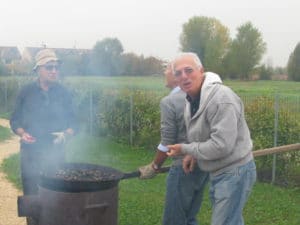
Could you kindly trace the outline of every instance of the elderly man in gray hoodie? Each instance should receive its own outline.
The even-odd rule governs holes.
[[[182,163],[183,156],[178,156],[172,158],[172,165],[168,174],[166,184],[166,193],[162,225],[197,225],[197,214],[201,207],[203,192],[208,179],[208,173],[202,171],[196,167],[191,173],[186,174],[183,169]],[[174,144],[178,142],[186,142],[186,132],[183,115],[185,104],[185,93],[179,88],[172,71],[172,64],[170,63],[166,66],[165,75],[166,87],[170,88],[171,90],[170,94],[164,97],[160,102],[161,116],[161,143],[158,145],[156,153],[153,160],[150,164],[139,168],[141,174],[140,179],[148,179],[154,177],[159,172],[160,168],[168,157],[166,153],[169,150],[166,146],[170,144]]]
[[[240,98],[229,88],[223,85],[220,77],[216,74],[208,72],[204,73],[204,70],[200,60],[196,54],[192,53],[182,53],[174,60],[173,67],[174,73],[182,90],[187,93],[186,105],[184,115],[187,132],[188,143],[181,143],[167,146],[170,150],[167,154],[170,156],[176,156],[182,154],[186,154],[184,170],[189,173],[190,164],[188,158],[196,158],[199,166],[203,171],[209,172],[210,176],[210,196],[212,204],[212,225],[244,225],[242,212],[256,179],[256,167],[253,159],[252,148],[252,143],[249,130],[244,115],[244,107]]]

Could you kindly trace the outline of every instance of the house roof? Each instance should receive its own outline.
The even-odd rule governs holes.
[[[18,48],[14,46],[0,46],[0,57],[1,59],[14,60],[19,60],[21,59],[21,55]]]
[[[37,53],[39,51],[43,48],[39,47],[27,47],[23,50],[25,51],[26,50],[31,57],[33,60],[34,58],[34,57]]]
[[[86,49],[68,48],[48,48],[54,50],[56,54],[60,57],[62,57],[70,55],[76,55],[89,54],[91,51],[91,49]],[[33,60],[38,51],[42,50],[44,48],[42,47],[25,47],[26,50],[30,55]]]

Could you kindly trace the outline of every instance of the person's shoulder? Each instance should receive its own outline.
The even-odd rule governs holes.
[[[175,92],[170,94],[170,95],[174,95],[177,96],[175,95],[180,96],[186,96],[186,94],[183,90],[179,89],[179,90]]]
[[[64,85],[61,83],[56,83],[54,87],[56,91],[67,92],[65,93],[70,93],[70,92],[69,88]]]
[[[37,86],[37,81],[33,81],[29,82],[23,86],[23,89],[27,89],[32,88]]]
[[[178,91],[171,93],[167,96],[165,96],[176,101],[179,100],[185,99],[186,97],[186,93],[184,92],[180,89]]]
[[[219,84],[218,91],[217,90],[216,94],[221,103],[226,103],[239,101],[240,97],[229,87],[225,85],[221,84]]]
[[[33,82],[30,82],[24,85],[21,89],[20,93],[23,94],[30,92],[32,92],[37,88],[37,84],[36,81],[31,81]]]
[[[186,93],[181,90],[177,90],[179,91],[171,93],[170,94],[166,96],[161,99],[161,105],[172,104],[178,104],[185,101],[186,95]]]
[[[235,94],[235,93],[230,87],[223,84],[218,84],[216,85],[218,89],[218,90],[224,94],[230,94],[228,95]]]
[[[59,83],[57,85],[57,89],[55,91],[57,95],[63,96],[63,100],[64,99],[67,101],[72,101],[72,99],[73,99],[75,95],[74,90],[73,91],[70,87],[63,85],[65,84]]]
[[[53,85],[54,88],[62,89],[66,89],[66,87],[60,82],[55,82]]]
[[[164,96],[160,101],[160,104],[166,104],[169,100],[169,95]]]

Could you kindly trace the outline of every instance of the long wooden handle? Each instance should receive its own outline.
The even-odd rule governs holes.
[[[264,149],[253,151],[253,153],[254,157],[278,153],[286,152],[296,150],[300,150],[300,143],[295,143],[297,144],[293,144],[281,146]],[[139,177],[140,175],[140,171],[133,171],[135,172],[125,173],[124,172],[124,176],[120,179],[126,179]],[[164,173],[169,171],[170,169],[169,165],[168,167],[163,167],[159,169],[158,173]]]
[[[256,157],[257,156],[269,155],[270,154],[286,152],[296,150],[300,150],[300,143],[295,143],[297,144],[293,144],[281,146],[275,147],[264,149],[253,151],[253,155]]]

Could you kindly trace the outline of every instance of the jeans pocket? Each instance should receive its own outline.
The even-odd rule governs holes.
[[[256,170],[256,165],[254,160],[253,160],[249,162],[249,169],[252,170]]]

